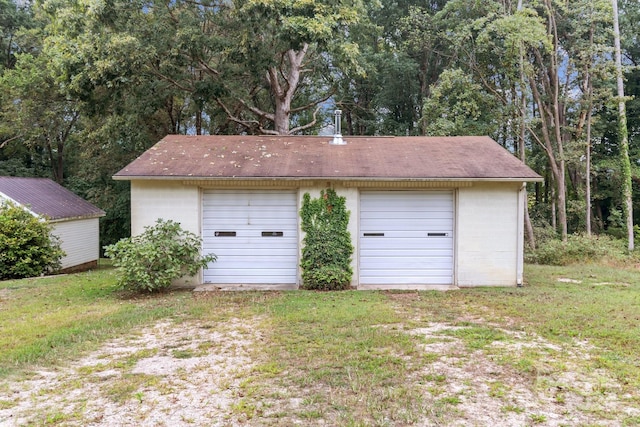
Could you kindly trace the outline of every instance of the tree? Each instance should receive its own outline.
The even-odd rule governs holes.
[[[23,3],[19,6],[14,0],[0,0],[0,71],[4,69],[11,69],[15,64],[15,55],[28,50],[30,46],[22,46],[18,33],[21,28],[30,26],[31,22],[31,17],[28,4]]]
[[[627,234],[628,246],[628,250],[632,251],[634,247],[633,213],[631,172],[629,156],[629,147],[626,112],[624,94],[624,88],[621,55],[618,9],[617,0],[612,0],[613,12],[613,20],[615,51],[616,73],[618,104],[618,120],[622,169],[623,181],[622,193],[623,195],[623,209]]]
[[[39,55],[23,54],[17,56],[17,61],[14,69],[6,71],[0,80],[0,84],[8,101],[4,103],[2,117],[5,122],[9,123],[15,138],[20,140],[27,146],[33,149],[41,148],[46,152],[50,165],[51,175],[56,182],[62,183],[64,178],[66,148],[73,137],[81,114],[80,102],[71,96],[51,65],[53,60],[45,52]]]
[[[431,88],[431,96],[424,102],[423,113],[424,127],[428,135],[454,136],[459,135],[490,135],[497,131],[499,124],[496,119],[501,116],[497,110],[494,98],[485,92],[480,84],[476,83],[460,69],[450,69],[443,71],[440,75],[438,83]]]
[[[350,27],[364,17],[362,5],[358,1],[338,2],[328,0],[311,2],[303,2],[292,0],[255,0],[236,3],[230,14],[232,29],[227,30],[230,37],[230,52],[224,60],[243,71],[231,76],[222,71],[229,96],[216,98],[218,103],[232,120],[252,132],[275,134],[288,134],[302,132],[316,125],[315,113],[310,122],[291,127],[292,117],[307,110],[318,110],[321,103],[327,100],[333,92],[333,69],[350,71],[358,68],[358,46],[349,41]],[[234,103],[237,113],[229,106],[230,101]]]

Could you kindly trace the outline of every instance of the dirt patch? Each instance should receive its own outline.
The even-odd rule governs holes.
[[[98,351],[55,371],[37,371],[30,379],[9,384],[0,393],[0,426],[9,426],[29,424],[60,423],[65,425],[118,426],[234,425],[231,407],[238,398],[242,378],[254,363],[252,356],[255,342],[262,338],[255,319],[235,320],[209,325],[163,322],[136,335],[108,342]]]
[[[294,384],[288,371],[272,370],[265,350],[270,342],[263,318],[250,318],[208,323],[163,321],[138,333],[107,342],[97,351],[55,370],[39,370],[27,379],[0,386],[0,426],[56,424],[71,426],[188,426],[341,425],[334,409],[313,405],[317,397],[341,393],[338,388],[314,383]],[[584,340],[561,346],[530,333],[505,329],[470,317],[473,326],[458,326],[446,323],[424,323],[422,327],[402,330],[414,338],[417,351],[406,363],[420,368],[407,370],[408,376],[401,382],[408,384],[407,392],[417,393],[421,408],[406,409],[411,412],[402,423],[391,414],[382,414],[376,422],[368,414],[363,414],[363,425],[527,426],[532,425],[556,426],[575,425],[624,426],[626,419],[640,419],[639,396],[625,391],[606,371],[591,368],[585,362],[599,351]],[[493,337],[474,349],[465,333],[474,329]],[[335,406],[342,404],[336,397]]]
[[[640,417],[640,410],[637,406],[638,397],[625,394],[615,380],[602,370],[589,370],[582,362],[596,349],[584,342],[577,342],[571,345],[561,346],[549,342],[536,335],[506,330],[498,330],[507,337],[491,343],[485,348],[471,351],[463,340],[452,336],[446,332],[466,329],[440,323],[433,323],[429,327],[412,330],[411,333],[423,337],[426,343],[421,346],[427,354],[437,355],[434,361],[420,374],[425,381],[425,396],[435,404],[443,404],[450,409],[444,417],[446,425],[477,425],[506,426],[539,424],[546,426],[583,425],[623,426],[622,417]]]

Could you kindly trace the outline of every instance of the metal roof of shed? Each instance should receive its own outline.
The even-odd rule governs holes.
[[[52,180],[44,178],[33,178],[0,176],[0,194],[26,207],[35,214],[45,216],[52,220],[90,218],[105,216],[105,212]]]
[[[339,180],[359,179],[374,180],[434,180],[541,181],[540,176],[489,137],[481,136],[447,137],[367,137],[345,136],[346,145],[330,145],[331,136],[200,136],[168,135],[116,174],[113,178],[122,180],[145,179],[227,179],[232,178],[255,179],[290,179],[327,178]]]

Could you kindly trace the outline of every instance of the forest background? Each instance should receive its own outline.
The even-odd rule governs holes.
[[[111,176],[167,134],[318,134],[329,127],[336,107],[343,111],[345,135],[489,135],[543,176],[545,181],[528,186],[527,243],[552,236],[562,239],[573,233],[594,233],[625,237],[624,200],[625,165],[621,160],[614,52],[613,9],[611,0],[394,0],[240,0],[0,0],[0,175],[50,177],[108,212],[101,222],[101,245],[111,244],[130,233],[129,182],[113,181]],[[636,0],[618,1],[624,70],[634,224],[640,219],[639,169],[640,155],[640,40],[637,24],[640,20],[640,3]]]

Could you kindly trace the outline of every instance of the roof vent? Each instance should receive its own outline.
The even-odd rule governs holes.
[[[338,109],[334,111],[334,134],[333,138],[330,143],[332,145],[346,145],[346,141],[342,140],[341,129],[341,117],[342,111]]]

